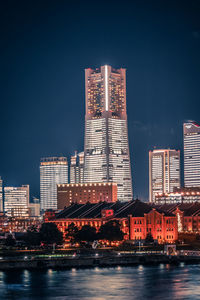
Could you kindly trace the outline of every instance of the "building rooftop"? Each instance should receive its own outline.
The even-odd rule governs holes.
[[[141,202],[140,200],[135,200],[127,202],[122,202],[118,201],[113,203],[104,202],[100,202],[95,204],[87,202],[86,204],[79,204],[75,203],[67,207],[63,210],[61,212],[57,213],[55,217],[56,219],[75,218],[101,218],[101,211],[104,209],[112,209],[114,213],[114,217],[117,218],[127,218],[130,214],[134,217],[143,217],[145,213],[146,214],[148,213],[154,208],[160,213],[169,216],[173,216],[173,213],[167,210],[162,209],[161,207],[157,207],[157,208],[153,206],[148,203]]]

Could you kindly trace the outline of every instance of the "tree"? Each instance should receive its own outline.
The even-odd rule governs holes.
[[[75,237],[78,232],[78,227],[72,222],[68,227],[65,232],[66,232],[66,236],[65,234],[66,239],[69,239],[71,243],[72,242],[75,240]]]
[[[10,247],[15,246],[16,242],[16,241],[12,234],[8,234],[6,239],[5,242],[6,247],[7,246],[12,246]]]
[[[95,228],[88,225],[85,225],[76,233],[75,238],[77,241],[83,241],[90,242],[94,241],[97,237],[96,230]]]
[[[40,234],[41,241],[47,244],[62,244],[63,240],[63,235],[61,231],[57,228],[56,224],[52,223],[43,223],[41,227],[39,232]]]
[[[37,228],[34,225],[28,229],[26,234],[25,237],[25,241],[27,245],[32,246],[39,246],[41,242],[41,237],[39,232]]]
[[[100,227],[99,234],[99,239],[104,239],[110,241],[118,241],[123,240],[124,235],[125,234],[121,231],[119,222],[115,220],[112,220],[104,224]]]
[[[149,233],[147,233],[145,240],[145,244],[149,245],[147,244],[153,244],[154,242],[154,240],[152,235],[149,231]]]

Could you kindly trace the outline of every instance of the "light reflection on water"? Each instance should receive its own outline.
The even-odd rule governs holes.
[[[23,270],[25,271],[0,272],[0,299],[3,300],[15,299],[19,300],[30,299],[57,299],[61,300],[65,299],[76,300],[98,300],[117,299],[121,300],[138,299],[185,299],[200,299],[200,265],[185,265],[175,266],[162,264],[158,266],[145,266],[127,267],[105,268],[83,269],[59,270],[31,271]]]

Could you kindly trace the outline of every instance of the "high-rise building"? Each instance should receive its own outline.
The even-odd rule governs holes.
[[[83,183],[84,177],[83,178],[84,166],[84,152],[81,152],[77,154],[77,151],[74,152],[76,153],[72,156],[71,156],[70,173],[70,183],[74,184],[75,183]]]
[[[169,193],[173,192],[174,188],[180,188],[180,151],[169,149],[163,149],[159,150],[149,151],[149,198],[150,202],[155,202],[155,195],[158,194]]]
[[[28,211],[29,199],[29,185],[23,185],[20,187],[4,187],[4,211],[8,217],[28,217],[29,215]]]
[[[183,124],[184,144],[184,186],[187,187],[200,187],[200,125],[196,123],[191,121]]]
[[[3,203],[4,201],[3,202],[4,194],[3,185],[3,181],[1,177],[0,178],[0,212],[3,212]]]
[[[85,91],[86,103],[85,126],[85,136],[84,153],[85,157],[84,170],[84,183],[107,182],[112,182],[117,183],[118,193],[118,200],[124,201],[131,200],[133,196],[129,149],[126,106],[126,69],[114,69],[110,66],[106,65],[94,70],[89,68],[85,70]]]
[[[46,158],[42,158],[40,164],[40,198],[41,210],[45,211],[47,209],[57,209],[57,184],[61,184],[68,183],[68,167],[67,158],[65,157],[50,157]]]

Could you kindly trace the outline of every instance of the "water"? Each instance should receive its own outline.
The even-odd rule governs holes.
[[[171,299],[200,299],[200,265],[185,265],[175,266],[161,265],[152,267],[148,266],[127,267],[105,268],[61,270],[30,271],[26,270],[22,271],[18,271],[0,272],[0,299],[3,300],[15,299],[19,300],[24,299],[56,299],[61,300],[65,299],[74,300],[93,300],[116,299],[120,300],[145,299],[160,300]]]

